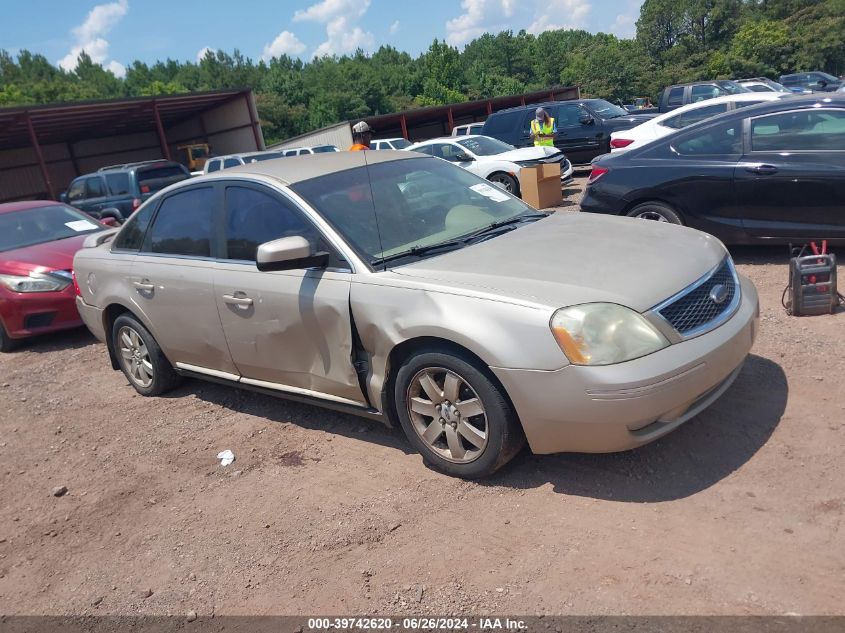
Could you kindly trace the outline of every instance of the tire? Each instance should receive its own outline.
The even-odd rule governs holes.
[[[469,358],[450,351],[426,350],[409,358],[399,367],[394,384],[395,412],[409,441],[431,467],[449,475],[470,479],[491,475],[514,457],[526,442],[516,415],[504,394],[483,369]]]
[[[181,382],[181,378],[174,369],[151,334],[134,316],[123,314],[116,319],[112,328],[112,340],[119,366],[130,383],[142,396],[157,396],[173,389]]]
[[[654,202],[647,202],[639,204],[632,208],[627,214],[630,217],[670,223],[680,225],[684,224],[679,214],[670,206],[661,202]]]
[[[488,181],[500,186],[510,193],[516,196],[520,196],[518,180],[508,174],[501,172],[496,172],[487,177]]]
[[[11,351],[15,349],[18,345],[18,341],[12,338],[8,335],[2,322],[0,322],[0,353],[6,353]]]

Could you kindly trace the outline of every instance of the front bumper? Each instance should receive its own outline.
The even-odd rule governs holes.
[[[81,326],[82,322],[75,306],[75,293],[72,284],[60,291],[53,292],[19,293],[0,288],[0,320],[10,338],[19,339]]]
[[[700,336],[668,347],[649,356],[615,365],[596,367],[570,365],[556,371],[540,371],[492,368],[513,402],[532,451],[539,454],[566,452],[604,453],[627,450],[649,443],[668,433],[699,413],[721,396],[736,378],[753,344],[758,329],[759,311],[756,289],[749,280],[740,276],[742,300],[734,316],[718,328]]]

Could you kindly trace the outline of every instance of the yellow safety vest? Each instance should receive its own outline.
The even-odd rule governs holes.
[[[542,136],[553,136],[554,130],[554,118],[549,117],[549,124],[540,124],[536,119],[532,119],[530,125],[532,134],[534,134],[534,146],[554,146],[554,142],[553,138],[538,138]]]

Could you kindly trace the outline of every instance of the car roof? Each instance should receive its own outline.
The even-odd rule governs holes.
[[[491,117],[498,114],[526,110],[535,110],[541,107],[551,107],[563,104],[588,104],[600,101],[607,102],[607,99],[591,98],[583,98],[581,99],[555,100],[517,106],[510,108],[501,109],[489,115],[487,121]]]
[[[210,158],[210,160],[218,159],[237,158],[247,158],[252,156],[269,154],[276,153],[281,154],[281,150],[275,150],[269,149],[267,150],[255,151],[251,152],[235,153],[219,156],[215,156]]]
[[[381,142],[388,141],[406,140],[402,137],[392,137],[388,138],[382,138],[372,139],[372,142],[383,141]]]
[[[751,92],[747,93],[740,93],[707,99],[684,105],[668,112],[660,114],[654,118],[644,122],[644,125],[650,123],[659,124],[675,116],[704,107],[725,103],[751,101],[767,102],[781,99],[793,96],[787,93],[777,92]]]
[[[51,200],[34,200],[32,201],[20,201],[0,204],[0,214],[4,213],[8,213],[26,210],[42,207],[59,205],[60,206],[65,206],[63,203]]]
[[[377,152],[359,151],[352,152],[346,151],[311,154],[289,157],[284,161],[267,161],[247,164],[201,176],[183,182],[193,184],[198,182],[230,177],[238,175],[254,175],[268,177],[289,185],[333,173],[370,165],[408,159],[424,159],[421,155],[399,150],[385,150]]]

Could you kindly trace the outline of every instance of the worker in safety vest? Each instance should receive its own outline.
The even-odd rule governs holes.
[[[373,131],[367,123],[361,120],[352,127],[353,144],[349,149],[349,151],[353,151],[368,150],[372,137]]]
[[[535,113],[535,119],[530,122],[530,136],[533,140],[535,146],[554,146],[554,139],[557,132],[554,118],[550,117],[548,113],[540,106]]]

